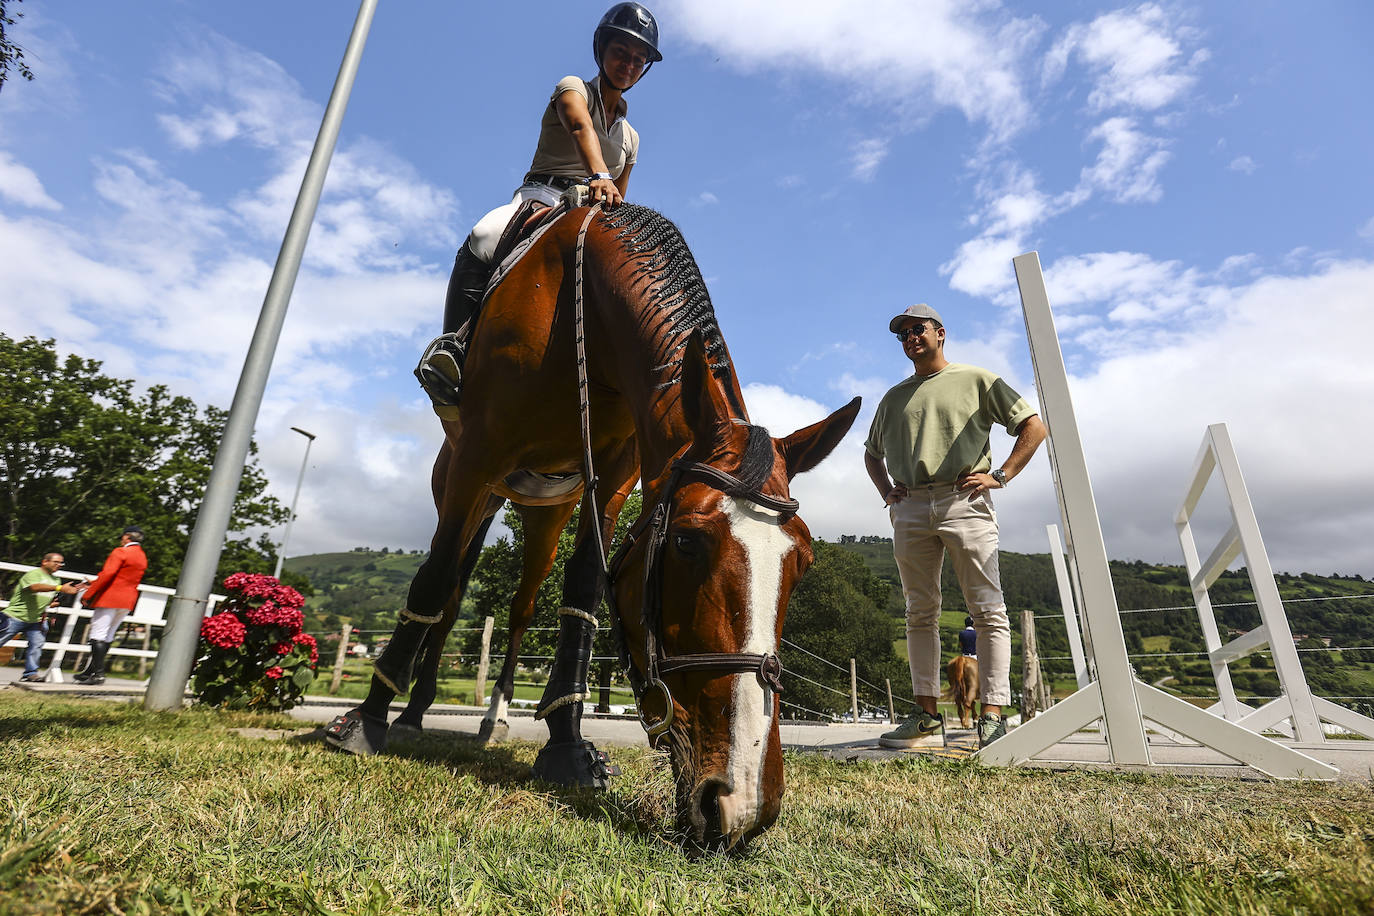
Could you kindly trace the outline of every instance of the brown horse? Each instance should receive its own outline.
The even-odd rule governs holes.
[[[978,672],[978,662],[976,656],[958,655],[951,659],[947,666],[947,677],[949,682],[951,695],[963,728],[971,728],[975,702],[979,700]]]
[[[732,846],[766,829],[779,813],[783,784],[778,726],[778,643],[790,591],[811,561],[810,536],[789,495],[790,478],[817,465],[846,434],[859,408],[858,398],[824,420],[779,440],[749,423],[737,377],[695,261],[675,226],[653,210],[626,204],[611,213],[574,209],[543,235],[489,296],[475,331],[460,416],[444,425],[451,450],[436,489],[443,494],[430,557],[416,574],[392,642],[377,666],[373,692],[334,743],[363,753],[385,741],[385,699],[410,676],[414,657],[461,581],[459,562],[501,499],[546,506],[566,504],[566,498],[539,500],[510,485],[511,475],[526,471],[563,475],[583,472],[585,447],[592,453],[596,513],[584,512],[565,575],[557,657],[539,711],[551,734],[535,765],[536,776],[567,785],[605,785],[604,757],[581,738],[580,721],[591,640],[603,595],[610,598],[651,742],[668,748],[676,782],[678,823],[700,844]],[[645,481],[645,509],[614,566],[614,580],[608,597],[602,549],[634,477]],[[584,310],[590,442],[584,444],[580,417],[577,304]],[[553,544],[560,513],[545,513]]]

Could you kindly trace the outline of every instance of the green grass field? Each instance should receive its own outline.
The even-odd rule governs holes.
[[[263,729],[296,726],[293,720],[196,710],[158,715],[124,704],[37,696],[7,689],[0,694],[0,766],[6,774],[0,823],[0,913],[351,914],[490,913],[873,913],[1085,914],[1354,913],[1374,908],[1374,801],[1367,785],[1250,782],[988,768],[975,763],[922,760],[840,763],[809,755],[787,755],[788,790],[781,822],[743,855],[691,855],[672,836],[669,781],[657,758],[643,749],[612,749],[625,772],[608,794],[557,791],[525,780],[536,747],[524,743],[483,748],[435,736],[398,755],[361,759],[333,753],[314,739],[263,740]]]

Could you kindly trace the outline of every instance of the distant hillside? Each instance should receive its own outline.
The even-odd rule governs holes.
[[[1141,677],[1195,695],[1215,694],[1215,685],[1205,656],[1203,639],[1183,567],[1113,560],[1111,570],[1127,644]],[[1328,647],[1374,646],[1374,583],[1355,577],[1321,576],[1306,574],[1277,576],[1294,637],[1305,637],[1303,661],[1314,691],[1331,696],[1374,697],[1374,650],[1323,651]],[[307,628],[322,635],[337,631],[345,620],[358,629],[389,632],[406,600],[409,584],[425,554],[356,549],[352,552],[311,555],[287,559],[286,569],[309,577],[316,594],[307,600]],[[1013,652],[1020,653],[1019,610],[1031,610],[1038,616],[1037,635],[1047,674],[1063,691],[1073,680],[1058,591],[1048,554],[1001,553],[1002,580],[1015,631]],[[1247,576],[1243,570],[1225,573],[1210,590],[1222,632],[1243,633],[1259,624]],[[903,602],[890,538],[845,536],[839,546],[857,553],[876,577],[890,584],[885,607],[899,633]],[[1277,681],[1264,656],[1257,656],[1231,668],[1238,691],[1264,697],[1277,693]],[[948,559],[942,574],[945,628],[956,627],[966,608]],[[1165,609],[1136,614],[1140,609]]]

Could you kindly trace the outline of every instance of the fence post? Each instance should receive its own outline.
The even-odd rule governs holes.
[[[852,718],[854,723],[857,724],[859,720],[857,689],[857,683],[856,662],[854,658],[849,659],[851,688],[850,693]]]
[[[474,705],[483,705],[486,693],[486,682],[490,659],[490,648],[494,625],[494,617],[489,615],[484,618],[480,649],[480,655],[476,675],[474,694]]]
[[[885,683],[887,696],[889,719],[889,724],[895,724],[897,720],[896,718],[895,709],[890,679],[885,679]]]
[[[150,648],[151,632],[151,624],[145,623],[143,627],[142,649],[147,652]],[[138,679],[146,678],[147,666],[147,656],[141,656],[138,663]]]
[[[1029,720],[1048,706],[1048,690],[1044,681],[1039,659],[1033,612],[1024,609],[1021,613],[1021,627],[1023,642],[1023,685],[1022,712],[1023,720]]]
[[[594,709],[595,713],[610,713],[611,683],[611,662],[603,660],[600,664],[599,673],[599,700]]]
[[[348,623],[344,623],[341,629],[339,645],[336,653],[329,693],[336,694],[340,688],[344,664],[348,651],[352,626]]]

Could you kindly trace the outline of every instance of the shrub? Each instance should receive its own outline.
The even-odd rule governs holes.
[[[270,576],[240,572],[225,578],[224,585],[227,595],[218,612],[201,622],[201,653],[195,665],[192,690],[201,703],[236,709],[288,710],[294,707],[315,676],[318,660],[316,638],[302,631],[304,596]]]

